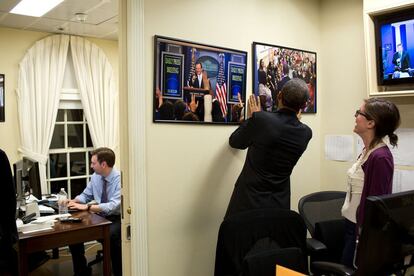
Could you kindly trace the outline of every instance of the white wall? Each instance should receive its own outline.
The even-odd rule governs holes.
[[[320,75],[323,94],[320,98],[322,107],[321,113],[322,117],[321,134],[321,140],[323,144],[325,135],[330,134],[348,135],[353,133],[354,121],[354,113],[359,107],[363,99],[367,97],[366,83],[362,7],[362,1],[358,0],[340,1],[323,0],[321,4],[321,46]],[[338,162],[326,160],[322,152],[321,157],[321,190],[335,189],[344,191],[346,187],[346,172],[351,164],[347,162]]]
[[[235,182],[244,162],[245,152],[231,149],[228,145],[228,138],[236,126],[215,126],[168,124],[156,124],[152,122],[153,60],[153,35],[160,35],[202,43],[248,51],[248,66],[247,89],[249,95],[252,86],[251,71],[252,42],[257,41],[314,51],[320,53],[320,38],[319,1],[270,1],[266,0],[254,1],[170,1],[153,0],[145,2],[145,62],[147,70],[146,77],[147,113],[147,143],[148,209],[149,275],[213,275],[214,260],[218,229],[223,217]],[[320,112],[315,115],[304,115],[302,120],[314,130],[314,135],[307,150],[295,169],[292,178],[292,207],[296,209],[298,198],[312,191],[319,190],[320,180],[319,162],[321,149],[320,144]],[[323,110],[323,106],[319,105],[318,109]]]

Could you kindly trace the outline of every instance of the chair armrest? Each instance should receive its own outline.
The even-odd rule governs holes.
[[[329,273],[328,275],[349,276],[353,275],[355,274],[355,270],[344,265],[335,263],[329,262],[316,261],[311,263],[311,269],[314,273],[319,274],[325,274]]]
[[[308,238],[306,242],[307,244],[307,248],[309,253],[311,254],[325,252],[323,251],[327,250],[327,247],[321,242],[320,241],[313,238]]]

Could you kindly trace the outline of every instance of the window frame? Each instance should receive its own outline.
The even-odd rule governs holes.
[[[63,181],[67,181],[67,192],[70,198],[72,198],[77,195],[72,195],[72,180],[79,179],[85,179],[86,186],[90,178],[93,173],[89,165],[89,153],[93,150],[93,146],[89,147],[87,145],[87,130],[88,124],[86,119],[78,89],[62,89],[58,110],[64,110],[64,116],[63,121],[55,121],[55,126],[60,125],[64,125],[64,148],[54,149],[49,148],[48,155],[48,159],[46,169],[46,177],[48,193],[52,191],[52,182]],[[67,175],[64,177],[60,177],[50,178],[50,154],[66,154],[66,169]],[[70,159],[70,155],[73,153],[85,153],[86,173],[85,175],[71,176]],[[73,148],[68,146],[68,125],[78,125],[82,123],[83,139],[83,147],[79,147]],[[68,114],[68,110],[72,110],[75,109],[82,109],[82,121],[67,121]]]

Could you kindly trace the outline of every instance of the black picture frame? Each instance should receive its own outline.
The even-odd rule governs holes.
[[[230,125],[239,124],[244,119],[245,113],[247,69],[247,52],[239,50],[209,45],[173,38],[154,35],[154,52],[153,123],[184,123]],[[202,65],[201,86],[196,76],[197,62]],[[211,117],[209,111],[211,107]]]
[[[262,110],[273,111],[277,109],[277,94],[281,89],[287,80],[296,77],[303,79],[308,84],[310,98],[307,104],[302,110],[302,114],[310,113],[313,114],[317,112],[317,56],[316,52],[258,42],[253,42],[252,75],[253,91],[256,96],[262,95],[261,100]],[[259,65],[262,59],[267,69],[259,71]]]
[[[5,122],[5,74],[0,74],[0,122]]]

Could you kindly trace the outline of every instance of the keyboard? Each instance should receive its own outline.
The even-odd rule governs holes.
[[[48,207],[49,207],[55,210],[56,213],[60,213],[59,212],[58,202],[54,201],[49,201],[51,202],[45,202],[41,204]],[[70,213],[79,211],[80,210],[72,209],[68,209],[69,214]]]

